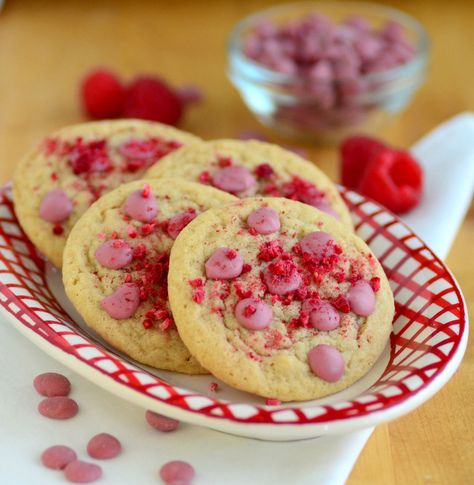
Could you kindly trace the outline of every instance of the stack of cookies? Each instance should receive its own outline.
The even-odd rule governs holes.
[[[235,388],[282,401],[314,399],[344,389],[365,374],[383,351],[389,337],[394,309],[392,295],[382,268],[366,244],[353,233],[349,212],[331,181],[311,163],[274,145],[253,141],[220,140],[204,142],[191,135],[160,124],[130,120],[84,124],[66,128],[45,139],[19,166],[14,181],[15,208],[22,227],[39,249],[62,271],[67,295],[88,324],[109,343],[137,361],[157,368],[192,374],[210,373]]]

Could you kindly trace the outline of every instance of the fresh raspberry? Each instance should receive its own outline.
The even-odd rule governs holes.
[[[359,186],[359,191],[379,202],[395,213],[404,213],[416,206],[421,199],[423,182],[423,173],[421,167],[417,162],[408,152],[389,149],[384,149],[376,154],[368,165]]]
[[[96,119],[114,118],[119,117],[121,113],[125,90],[118,77],[112,72],[106,69],[96,69],[87,74],[81,85],[81,89],[82,103],[85,111],[91,118]]]
[[[166,83],[159,79],[151,77],[139,77],[126,89],[122,115],[129,118],[136,118],[156,121],[172,125],[176,125],[180,119],[183,111],[183,104],[179,97]]]
[[[341,165],[341,176],[342,184],[351,189],[357,189],[364,174],[366,167],[374,155],[386,147],[383,143],[370,137],[360,136],[354,136],[345,140],[340,147]]]

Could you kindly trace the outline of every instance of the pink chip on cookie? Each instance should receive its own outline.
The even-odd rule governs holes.
[[[302,310],[309,315],[309,322],[313,328],[324,331],[329,331],[338,328],[340,323],[340,316],[337,310],[329,302],[322,300],[316,300],[310,299],[303,302]]]
[[[261,208],[257,209],[250,214],[247,220],[249,227],[255,230],[259,234],[270,234],[276,232],[280,229],[280,219],[278,213],[273,209],[266,207]]]
[[[158,205],[156,199],[151,192],[149,186],[145,185],[143,189],[132,192],[128,197],[124,205],[124,210],[126,214],[132,218],[142,222],[150,222],[155,218],[158,212]]]
[[[320,258],[326,255],[330,255],[332,252],[328,243],[334,240],[331,235],[323,231],[317,231],[311,233],[307,235],[300,241],[300,245],[303,252],[309,253],[316,258]]]
[[[363,316],[369,316],[374,312],[376,303],[375,294],[373,289],[369,282],[359,280],[348,290],[347,296],[352,311],[358,315]]]
[[[338,214],[330,204],[325,200],[320,200],[310,205],[312,205],[316,208],[339,220],[340,220],[340,214]]]
[[[59,223],[68,219],[73,209],[73,204],[71,200],[63,190],[59,188],[49,191],[44,197],[41,202],[39,212],[41,218],[51,223]]]
[[[130,139],[123,143],[118,147],[118,151],[126,158],[134,159],[147,160],[156,157],[157,151],[157,144],[150,140]]]
[[[244,262],[242,256],[235,250],[223,247],[216,250],[214,252],[205,264],[206,277],[217,280],[222,280],[235,278],[241,274]]]
[[[95,256],[98,262],[103,266],[110,269],[119,269],[128,265],[133,260],[133,250],[129,244],[125,241],[120,239],[113,239],[105,242],[96,249]]]
[[[336,382],[343,376],[345,369],[345,363],[342,354],[335,348],[331,346],[323,344],[320,344],[309,351],[308,356],[309,365],[311,369],[316,376],[328,382]]]
[[[246,298],[238,302],[235,309],[235,316],[239,323],[244,327],[250,330],[261,330],[267,328],[271,323],[273,315],[271,307],[261,300],[254,298]]]
[[[215,172],[212,177],[212,184],[219,189],[232,193],[240,193],[252,187],[256,182],[254,177],[247,168],[240,166],[228,166]]]
[[[280,259],[275,262],[269,264],[263,273],[263,278],[268,288],[269,292],[275,295],[285,295],[298,289],[302,282],[302,279],[296,265],[293,261],[285,259]]]
[[[118,320],[130,318],[136,311],[140,302],[140,296],[138,287],[130,283],[125,283],[118,288],[115,292],[103,299],[100,303],[103,309],[113,318]]]

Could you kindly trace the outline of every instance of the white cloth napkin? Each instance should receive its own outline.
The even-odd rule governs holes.
[[[39,456],[43,449],[54,444],[64,444],[74,447],[80,458],[88,459],[85,449],[88,439],[98,432],[108,432],[117,436],[122,442],[125,451],[119,458],[101,463],[105,474],[98,483],[117,485],[135,483],[142,485],[159,483],[158,470],[164,462],[174,459],[181,459],[192,463],[197,472],[196,485],[224,483],[228,485],[255,484],[262,485],[311,484],[340,485],[345,482],[362,449],[372,432],[372,428],[349,434],[297,442],[275,443],[239,438],[185,424],[175,433],[163,434],[150,428],[145,422],[143,410],[107,393],[58,363],[39,350],[5,322],[0,322],[0,339],[2,343],[0,393],[0,483],[21,485],[65,483],[62,473],[49,470],[41,466]],[[413,151],[421,161],[426,171],[426,189],[423,203],[405,219],[441,257],[445,257],[471,199],[474,181],[474,115],[462,114],[444,124],[414,146]],[[72,420],[57,422],[39,416],[35,409],[40,399],[30,384],[36,374],[47,371],[57,371],[69,377],[73,385],[72,397],[80,404],[80,413]]]

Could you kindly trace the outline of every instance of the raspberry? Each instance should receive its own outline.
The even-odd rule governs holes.
[[[122,107],[125,90],[117,76],[111,71],[102,68],[91,71],[83,80],[81,86],[81,90],[82,102],[84,109],[89,116],[94,119],[115,118],[120,116]]]
[[[345,140],[340,147],[341,167],[341,178],[342,184],[351,189],[358,189],[361,180],[368,164],[374,155],[386,147],[383,143],[370,137],[360,136],[354,136]]]
[[[122,114],[124,117],[137,118],[161,122],[172,125],[176,125],[180,119],[183,111],[183,105],[181,100],[178,96],[166,83],[159,79],[151,77],[139,77],[126,89]]]
[[[423,173],[421,168],[417,162],[408,152],[389,149],[385,149],[376,153],[368,165],[359,186],[359,191],[379,202],[395,213],[404,213],[416,206],[421,199],[423,182]]]

